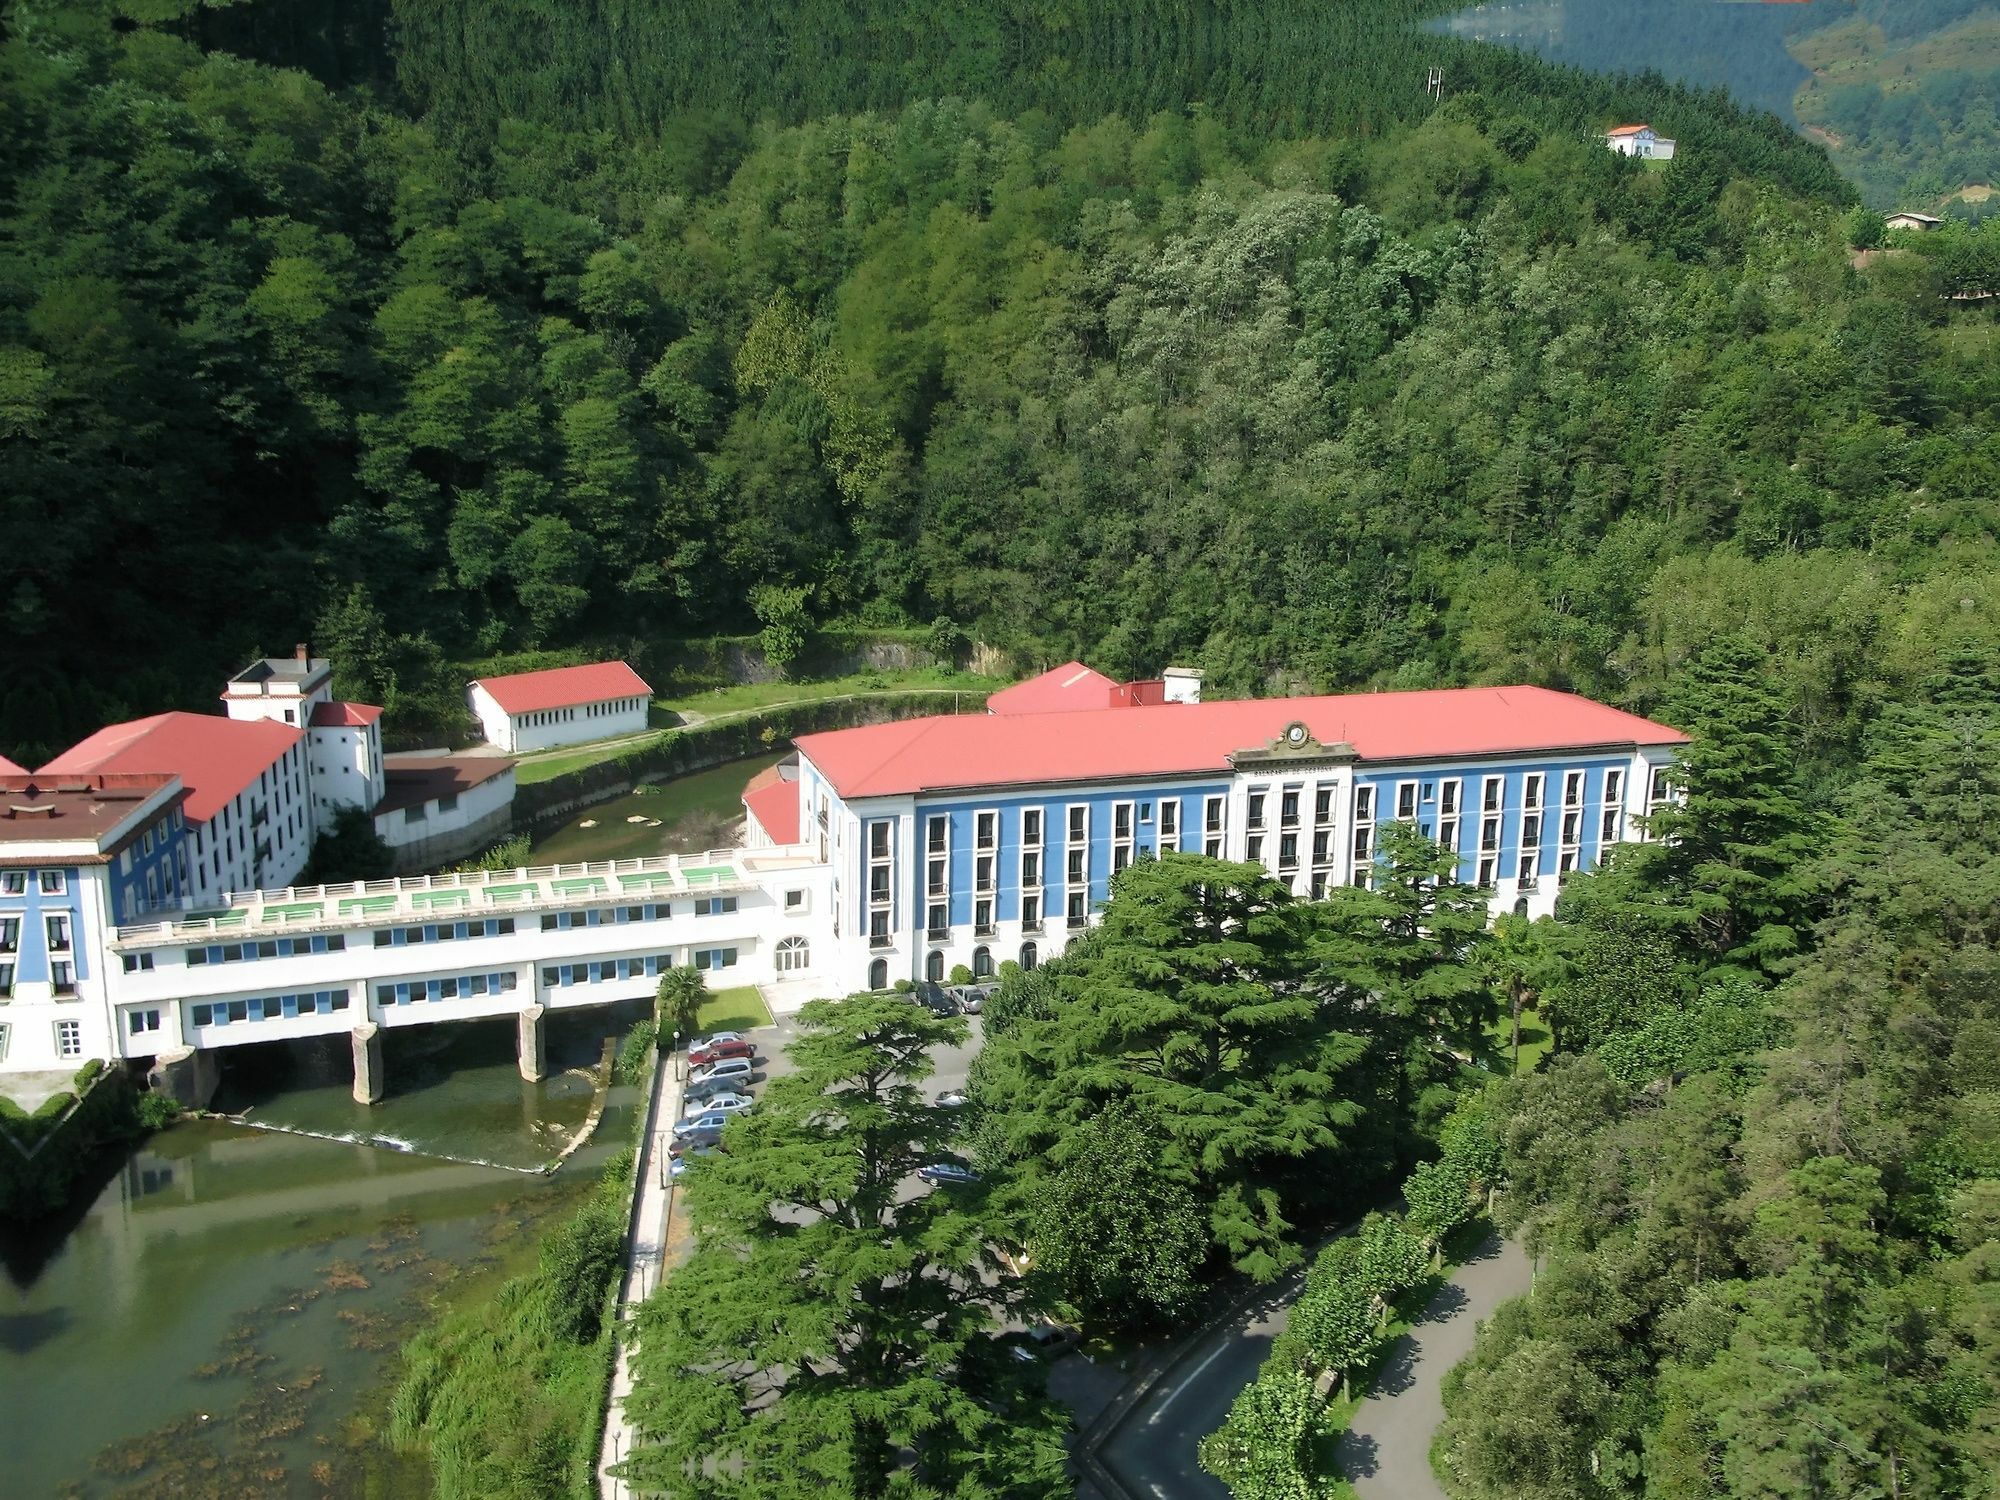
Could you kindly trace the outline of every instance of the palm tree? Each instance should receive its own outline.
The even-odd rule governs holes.
[[[1548,917],[1531,921],[1520,915],[1508,914],[1498,917],[1482,960],[1488,982],[1507,998],[1511,1013],[1511,1069],[1518,1073],[1521,1030],[1521,1014],[1526,996],[1538,993],[1561,974],[1562,955],[1555,922]]]
[[[671,1031],[670,1046],[679,1047],[692,1039],[701,1009],[707,997],[706,983],[701,972],[690,966],[674,966],[661,973],[656,996],[656,1025],[663,1034]]]

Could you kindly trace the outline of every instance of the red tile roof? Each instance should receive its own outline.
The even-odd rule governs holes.
[[[651,697],[651,688],[626,662],[617,661],[479,679],[475,685],[482,687],[506,713],[513,715],[637,696]]]
[[[799,841],[801,819],[799,782],[777,780],[758,786],[754,780],[743,796],[743,803],[750,816],[760,825],[776,845],[792,845]]]
[[[1615,136],[1639,133],[1652,128],[1644,123],[1615,126],[1606,132],[1607,136]]]
[[[1058,734],[1038,715],[939,716],[802,736],[796,743],[845,799],[995,785],[1043,784],[1229,771],[1229,754],[1268,745],[1293,721],[1304,721],[1314,738],[1328,745],[1347,741],[1364,761],[1406,761],[1686,742],[1680,731],[1577,696],[1535,687],[1499,687],[1108,708],[1066,717]]]
[[[0,775],[24,776],[28,774],[25,768],[13,762],[4,756],[0,756]]]
[[[383,710],[377,706],[338,700],[316,703],[310,717],[310,726],[315,728],[364,727],[375,723],[381,718]]]
[[[214,816],[303,737],[303,729],[265,720],[232,720],[217,716],[172,712],[103,728],[40,769],[38,776],[111,772],[152,772],[178,775],[188,793],[183,813],[189,821],[201,823]]]
[[[1077,661],[1072,661],[995,693],[987,701],[989,712],[996,714],[1028,714],[1096,709],[1108,706],[1119,683]]]

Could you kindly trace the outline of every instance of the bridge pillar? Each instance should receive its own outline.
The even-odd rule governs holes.
[[[356,1102],[366,1104],[378,1103],[387,1092],[380,1029],[375,1023],[366,1023],[354,1029],[351,1035],[353,1063],[353,1096]]]
[[[211,1101],[219,1082],[219,1066],[214,1051],[184,1047],[158,1054],[148,1074],[149,1088],[172,1098],[185,1109],[205,1109]]]
[[[517,1039],[520,1076],[526,1081],[539,1082],[547,1076],[546,1050],[544,1020],[547,1008],[533,1003],[519,1012],[517,1020]]]

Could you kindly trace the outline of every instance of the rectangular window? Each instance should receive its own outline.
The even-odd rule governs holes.
[[[891,900],[891,871],[888,865],[872,865],[869,872],[869,894],[871,903],[885,905]],[[931,881],[933,890],[942,889],[943,860],[932,860],[931,865]]]
[[[1067,910],[1067,926],[1071,931],[1084,927],[1086,914],[1086,894],[1082,891],[1073,891],[1068,895]]]
[[[1523,848],[1520,857],[1517,878],[1517,887],[1523,891],[1534,891],[1537,887],[1538,852],[1531,848]]]
[[[0,1062],[4,1062],[6,1057],[10,1040],[11,1028],[7,1023],[0,1023]]]
[[[1263,863],[1264,835],[1259,833],[1246,834],[1245,855],[1245,860],[1251,863]]]
[[[1477,885],[1482,889],[1491,889],[1495,884],[1497,861],[1496,857],[1483,855],[1478,862],[1477,873]]]
[[[1314,802],[1314,821],[1318,824],[1326,824],[1332,819],[1333,788],[1323,786],[1316,788]]]
[[[1545,774],[1540,772],[1530,772],[1524,778],[1523,807],[1532,810],[1539,809],[1543,804],[1543,797]]]
[[[45,917],[45,928],[48,951],[54,953],[71,951],[70,917],[65,913],[54,913]]]
[[[150,952],[121,954],[122,967],[124,973],[151,972],[154,968],[154,955]]]
[[[1134,805],[1129,802],[1113,803],[1113,841],[1129,841],[1133,835],[1134,823]]]
[[[1567,811],[1562,814],[1561,841],[1564,846],[1575,846],[1581,843],[1581,813],[1576,811]]]
[[[140,1036],[156,1032],[160,1029],[160,1011],[154,1009],[128,1011],[128,1036]]]
[[[81,1056],[83,1050],[80,1021],[75,1020],[61,1020],[53,1024],[58,1057],[65,1059],[71,1059]]]
[[[1178,850],[1179,844],[1180,803],[1178,799],[1166,799],[1159,802],[1158,823],[1158,847],[1163,851]]]
[[[1437,833],[1437,841],[1441,847],[1456,852],[1458,848],[1459,828],[1459,820],[1454,817],[1440,818]]]
[[[1497,813],[1503,810],[1505,801],[1505,779],[1501,776],[1488,776],[1483,779],[1482,788],[1482,811],[1486,813]]]
[[[1564,773],[1563,801],[1564,807],[1580,807],[1584,800],[1585,772],[1581,770],[1571,770]]]
[[[1204,800],[1204,834],[1210,836],[1216,836],[1225,833],[1226,799],[1221,795],[1209,795]]]
[[[1036,893],[1024,893],[1021,899],[1021,924],[1024,931],[1038,931],[1041,925],[1041,895]]]
[[[927,821],[927,851],[933,854],[943,853],[948,849],[949,835],[949,818],[945,816],[932,816]]]
[[[1372,823],[1374,819],[1375,795],[1376,788],[1370,786],[1357,786],[1354,795],[1354,817],[1357,822]]]
[[[1605,773],[1603,791],[1603,800],[1608,805],[1623,804],[1623,770],[1619,768],[1609,768]]]
[[[890,941],[888,912],[882,911],[874,911],[869,914],[869,935],[871,946],[888,946]]]
[[[993,811],[980,811],[975,816],[975,847],[980,850],[991,850],[997,847],[997,836],[998,814]]]
[[[1069,843],[1082,843],[1088,838],[1088,807],[1084,805],[1070,805],[1067,810],[1067,838]]]
[[[1280,807],[1280,827],[1285,828],[1295,828],[1299,825],[1300,815],[1300,788],[1296,786],[1287,786],[1282,789]]]
[[[1542,821],[1540,813],[1525,813],[1522,820],[1521,841],[1523,848],[1539,848],[1542,840]]]
[[[45,895],[60,895],[65,893],[67,888],[67,872],[61,869],[45,869],[38,872],[40,892]]]
[[[1281,833],[1279,848],[1279,867],[1282,872],[1295,870],[1299,867],[1298,844],[1298,835],[1294,833]]]
[[[976,933],[980,935],[990,935],[994,929],[993,911],[995,906],[991,899],[981,899],[974,902],[974,925]]]
[[[1460,812],[1459,801],[1462,783],[1455,779],[1442,782],[1439,786],[1440,796],[1439,807],[1441,817],[1454,817]]]
[[[949,928],[948,905],[944,903],[933,903],[928,906],[926,927],[928,937],[937,938],[948,936]]]
[[[1396,818],[1400,821],[1409,821],[1415,819],[1417,807],[1418,787],[1416,782],[1400,782],[1397,788],[1397,805]]]
[[[13,992],[15,980],[15,966],[12,962],[0,963],[0,999],[11,998]]]
[[[1086,876],[1086,866],[1087,850],[1083,848],[1074,848],[1067,851],[1067,870],[1066,879],[1068,884],[1075,885],[1084,883]]]
[[[65,961],[52,961],[49,966],[52,989],[56,995],[73,995],[76,988],[72,963]]]
[[[436,801],[437,810],[441,813],[454,811],[458,805],[459,793],[448,793],[440,796]]]
[[[0,872],[0,894],[11,896],[19,896],[25,894],[28,871],[15,869]]]
[[[1260,787],[1249,792],[1247,798],[1246,829],[1255,831],[1264,826],[1266,792]]]
[[[1042,841],[1042,811],[1037,808],[1029,808],[1022,811],[1021,836],[1023,846],[1038,847]]]
[[[699,898],[694,903],[696,916],[718,915],[733,913],[738,910],[738,897],[731,895]]]
[[[1622,811],[1616,804],[1608,804],[1602,809],[1599,841],[1602,848],[1619,842],[1622,836]]]
[[[1034,851],[1023,852],[1021,863],[1021,884],[1023,888],[1040,888],[1042,881],[1041,853]]]
[[[18,950],[20,925],[20,919],[16,917],[0,918],[0,953],[13,953]]]
[[[884,820],[869,824],[870,855],[872,859],[887,859],[890,852],[890,824]]]
[[[796,911],[804,908],[806,899],[806,892],[802,889],[786,890],[783,894],[783,906],[786,911]]]
[[[975,860],[975,876],[974,887],[976,891],[992,891],[995,887],[995,856],[991,854],[979,854]]]

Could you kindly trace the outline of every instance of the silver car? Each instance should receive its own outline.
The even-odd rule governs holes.
[[[725,1092],[702,1099],[690,1100],[683,1113],[688,1117],[709,1113],[732,1115],[753,1108],[755,1099],[744,1093]]]

